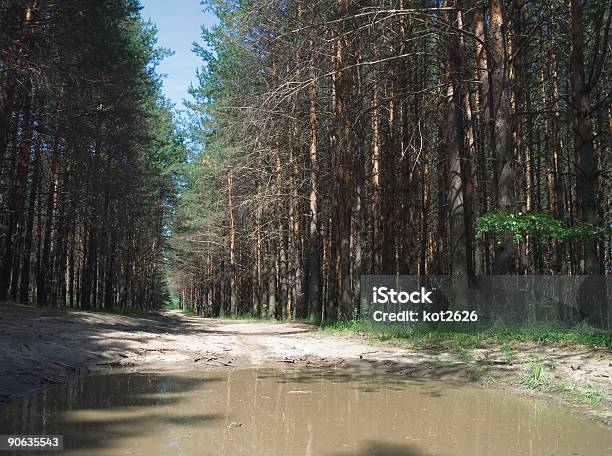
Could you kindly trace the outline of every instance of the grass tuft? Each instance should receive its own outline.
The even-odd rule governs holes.
[[[518,383],[525,388],[533,390],[541,390],[546,388],[549,384],[549,375],[548,371],[541,361],[537,360],[531,362],[528,371],[521,376]]]
[[[599,391],[592,386],[594,385],[590,385],[585,389],[580,389],[577,385],[573,385],[575,386],[570,390],[570,394],[576,397],[583,402],[592,406],[596,405],[605,399],[604,395]]]
[[[456,351],[456,354],[459,360],[467,363],[472,361],[473,357],[472,353],[468,350],[462,347],[458,347]]]
[[[512,364],[516,359],[517,353],[516,349],[506,342],[502,345],[501,350],[501,354],[505,362],[509,363],[507,364]]]
[[[591,386],[590,385],[588,390],[582,392],[582,400],[588,404],[591,405],[596,405],[604,399],[604,397],[600,392],[596,390]]]

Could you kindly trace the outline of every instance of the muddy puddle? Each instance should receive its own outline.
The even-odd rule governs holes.
[[[427,381],[423,382],[344,374],[338,371],[287,371],[246,369],[240,370],[175,372],[169,373],[117,373],[84,377],[13,402],[0,412],[0,434],[63,434],[66,450],[55,454],[85,455],[280,455],[448,456],[455,455],[590,455],[599,456],[612,454],[612,430],[574,415],[561,407],[538,401],[519,398],[512,394],[466,386]]]

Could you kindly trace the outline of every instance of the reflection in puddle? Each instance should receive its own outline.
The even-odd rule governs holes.
[[[612,455],[612,430],[573,415],[559,407],[498,392],[437,382],[402,381],[395,378],[349,376],[336,372],[245,369],[221,371],[195,371],[154,374],[121,373],[80,378],[67,385],[50,389],[12,403],[0,413],[0,434],[63,434],[67,454],[108,455],[283,455],[445,456],[458,455]]]

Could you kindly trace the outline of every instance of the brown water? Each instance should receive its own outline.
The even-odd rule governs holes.
[[[599,456],[612,454],[612,430],[575,416],[562,408],[543,402],[518,398],[513,395],[469,386],[342,374],[335,371],[282,371],[248,369],[242,370],[173,372],[169,373],[124,373],[83,377],[67,385],[50,389],[12,403],[0,413],[0,434],[63,434],[67,450],[60,454],[79,455],[263,455],[267,456],[314,455],[432,456],[527,455],[588,455]]]

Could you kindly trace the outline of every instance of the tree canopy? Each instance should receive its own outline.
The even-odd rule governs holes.
[[[191,105],[194,122],[191,138],[202,148],[190,164],[190,179],[179,204],[172,283],[185,307],[206,315],[249,313],[277,317],[348,318],[358,313],[361,274],[586,274],[603,273],[610,262],[610,102],[610,5],[604,2],[400,0],[379,2],[282,0],[214,1],[206,2],[219,19],[219,25],[203,31],[201,43],[195,47],[203,62]]]
[[[150,308],[160,305],[165,292],[163,251],[167,233],[167,217],[171,215],[177,181],[177,163],[184,162],[185,148],[181,136],[176,129],[169,104],[162,96],[156,66],[169,51],[156,47],[156,28],[141,19],[139,2],[135,0],[98,0],[32,1],[11,0],[2,2],[0,20],[0,205],[0,299],[43,305],[63,305],[104,308]]]

